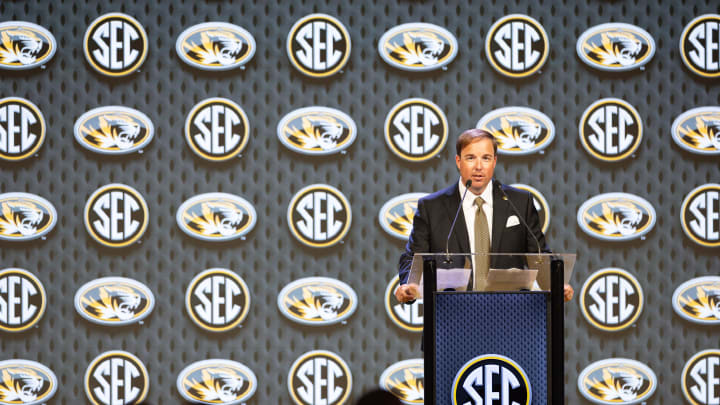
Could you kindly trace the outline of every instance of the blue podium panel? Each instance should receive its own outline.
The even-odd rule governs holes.
[[[435,295],[436,355],[436,403],[458,405],[492,403],[548,404],[548,307],[550,296],[547,292],[500,293],[473,293],[439,292]],[[502,396],[512,396],[512,401],[504,402]],[[488,397],[483,403],[477,399]],[[459,376],[459,383],[454,381]]]

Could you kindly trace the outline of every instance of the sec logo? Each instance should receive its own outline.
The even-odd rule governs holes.
[[[549,54],[549,44],[548,37],[542,25],[536,20],[526,15],[518,14],[512,14],[504,17],[494,23],[487,33],[485,47],[486,55],[492,67],[501,74],[512,78],[521,78],[529,76],[538,71],[544,64]]]
[[[694,355],[684,366],[681,377],[681,386],[685,397],[690,404],[695,405],[709,405],[720,404],[720,349],[708,349],[700,352]]]
[[[42,317],[45,311],[47,302],[45,290],[41,282],[31,273],[25,270],[17,268],[0,269],[0,331],[11,332],[22,332],[36,325]]]
[[[444,147],[448,138],[448,124],[444,112],[435,104],[428,100],[420,98],[413,98],[404,100],[393,106],[386,118],[384,127],[386,143],[392,152],[400,158],[413,162],[420,162],[425,161],[437,155]]]
[[[714,184],[710,183],[698,187],[691,191],[685,198],[681,207],[681,223],[684,233],[694,242],[702,246],[709,247],[720,247],[720,184]]]
[[[185,124],[185,137],[192,151],[197,155],[207,160],[214,161],[225,161],[239,155],[247,144],[249,136],[249,122],[243,109],[233,101],[223,98],[208,98],[195,105],[188,115]]]
[[[203,329],[213,332],[225,332],[238,326],[248,315],[251,300],[248,288],[243,279],[231,270],[219,268],[210,268],[195,276],[188,286],[185,299],[186,309],[194,323]]]
[[[527,374],[513,359],[497,354],[485,354],[472,359],[462,366],[454,380],[451,392],[452,405],[479,405],[488,404],[496,400],[500,403],[507,404],[530,405],[532,398],[532,391]]]
[[[634,154],[641,142],[643,135],[643,125],[639,114],[635,108],[623,100],[612,98],[606,98],[595,102],[587,108],[580,119],[579,128],[579,135],[582,146],[592,156],[600,160],[611,162],[620,161]]]
[[[139,69],[145,60],[148,52],[149,45],[146,33],[141,24],[131,16],[121,13],[109,13],[99,17],[92,22],[86,31],[84,38],[83,45],[85,56],[88,62],[95,70],[104,75],[115,77],[120,77],[128,75]]]
[[[316,78],[323,78],[333,75],[342,69],[348,61],[351,51],[351,41],[350,36],[344,25],[336,18],[326,14],[318,14],[306,15],[296,22],[291,29],[287,38],[287,54],[293,66],[305,75]]]
[[[706,14],[697,17],[687,24],[682,33],[679,44],[681,57],[686,67],[694,73],[702,77],[711,78],[715,78],[720,77],[720,15],[716,14]]]
[[[287,218],[291,233],[299,241],[307,246],[320,248],[332,246],[339,242],[347,233],[351,225],[352,217],[350,205],[345,196],[338,190],[331,186],[323,184],[315,184],[306,187],[297,192],[289,204]]]
[[[135,242],[144,234],[149,222],[149,212],[146,202],[140,193],[130,186],[115,183],[104,186],[94,192],[87,201],[84,212],[85,226],[91,237],[101,244],[108,247],[125,247]]]
[[[8,161],[19,161],[30,157],[37,152],[42,145],[46,135],[46,126],[43,114],[35,104],[23,98],[17,97],[0,98],[0,159]]]
[[[103,353],[91,362],[87,369],[84,379],[85,392],[91,403],[95,405],[114,405],[118,404],[131,405],[140,405],[145,399],[149,389],[149,375],[143,362],[134,355],[124,351],[116,350]]]
[[[635,277],[625,270],[616,268],[606,268],[597,271],[588,277],[582,288],[580,296],[580,305],[583,315],[588,322],[600,330],[609,331],[618,331],[623,330],[632,325],[638,318],[642,312],[644,301],[643,290]]]
[[[292,364],[288,377],[288,388],[294,403],[298,405],[343,404],[347,400],[352,388],[352,377],[350,370],[345,361],[333,352],[322,350],[313,350],[302,355]]]

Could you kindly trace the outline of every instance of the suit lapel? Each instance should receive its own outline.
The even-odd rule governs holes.
[[[457,252],[454,252],[452,248],[452,244],[450,244],[450,252],[453,253],[471,252],[469,245],[469,240],[467,227],[465,221],[464,212],[461,210],[457,218],[450,240],[455,240],[459,249]],[[450,187],[445,194],[446,211],[449,218],[449,223],[451,224],[460,206],[459,186],[457,184],[453,187]]]
[[[497,187],[493,187],[493,215],[492,238],[491,252],[495,253],[499,253],[499,249],[502,236],[508,217],[511,211],[509,204],[504,198],[503,194],[499,191]]]

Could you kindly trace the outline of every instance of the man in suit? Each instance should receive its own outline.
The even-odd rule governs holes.
[[[493,180],[494,169],[497,163],[497,143],[491,133],[481,129],[473,129],[463,132],[457,140],[455,161],[460,175],[459,181],[447,188],[420,199],[414,219],[412,231],[404,252],[401,256],[399,266],[400,285],[395,294],[399,302],[409,302],[417,297],[417,286],[406,284],[414,252],[441,253],[446,251],[446,242],[449,253],[463,253],[487,251],[493,253],[526,253],[549,252],[539,221],[539,217],[530,194],[499,183]],[[491,263],[472,263],[474,276],[470,280],[476,290],[485,289],[479,268],[498,267],[522,267],[522,263],[506,260],[496,259]],[[462,203],[462,208],[448,241],[451,225],[461,203],[461,197],[467,190],[467,194]],[[566,284],[564,293],[566,301],[572,298],[573,288]],[[523,226],[518,215],[522,215],[533,235]],[[517,208],[516,214],[508,200]],[[473,261],[483,261],[478,256]]]

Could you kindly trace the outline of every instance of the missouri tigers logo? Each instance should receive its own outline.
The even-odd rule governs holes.
[[[548,146],[555,137],[555,127],[549,117],[539,111],[522,107],[506,107],[492,111],[481,118],[475,127],[484,129],[493,134],[498,143],[498,154],[523,155],[537,152]]]
[[[716,14],[706,14],[697,17],[688,23],[682,32],[679,44],[681,57],[686,67],[694,73],[705,78],[716,78],[720,77],[720,15]]]
[[[225,193],[207,193],[193,197],[185,202],[179,207],[176,218],[178,225],[182,231],[194,238],[209,241],[227,241],[239,238],[245,240],[245,235],[253,229],[257,220],[257,214],[253,206],[247,201],[241,197]]]
[[[28,330],[37,324],[44,314],[47,302],[45,290],[40,280],[31,273],[25,270],[17,268],[0,269],[0,331],[11,332],[20,332]]]
[[[176,44],[176,50],[180,58],[189,65],[204,70],[227,70],[243,66],[252,59],[256,50],[256,43],[254,37],[246,30],[238,26],[229,23],[211,22],[192,26],[179,35]]]
[[[436,25],[424,23],[410,23],[397,26],[386,32],[380,39],[378,43],[378,50],[381,57],[391,66],[408,71],[426,71],[443,68],[455,58],[458,50],[458,45],[455,36],[445,29]]]
[[[356,293],[350,286],[336,279],[321,277],[311,277],[294,281],[282,289],[278,297],[278,306],[281,313],[289,319],[302,324],[320,326],[343,322],[353,314],[358,304]]]
[[[709,155],[716,155],[720,154],[720,107],[699,107],[685,112],[676,118],[672,125],[672,135],[673,139],[677,145],[686,150],[693,153]]]
[[[119,326],[141,321],[151,313],[154,307],[154,296],[149,288],[135,280],[119,277],[108,277],[91,281],[82,286],[75,295],[75,308],[82,317],[96,324],[112,326]]]
[[[279,139],[286,147],[297,152],[310,155],[325,155],[343,151],[353,143],[357,135],[357,128],[351,117],[341,111],[324,107],[313,106],[296,110],[283,117],[277,127],[277,134]]]
[[[295,404],[300,405],[335,404],[340,405],[344,404],[352,389],[352,376],[349,368],[345,361],[336,354],[332,352],[321,350],[315,350],[303,354],[292,364],[288,377],[288,389]]]
[[[104,75],[114,77],[120,77],[128,75],[136,71],[145,61],[149,47],[147,35],[142,25],[135,19],[128,15],[120,13],[109,13],[99,17],[92,22],[84,34],[83,48],[86,59],[93,69]]]
[[[618,23],[607,23],[590,28],[581,35],[577,43],[577,53],[581,60],[590,66],[601,70],[614,71],[622,71],[631,70],[643,66],[651,60],[656,50],[654,40],[651,35],[644,30],[634,25]]]
[[[603,240],[618,241],[640,238],[653,228],[656,220],[656,212],[650,203],[640,197],[623,193],[608,193],[596,196],[585,202],[578,211],[577,220],[580,227],[589,235]]]
[[[0,23],[0,69],[15,70],[19,70],[30,69],[47,63],[54,55],[57,49],[57,44],[55,38],[49,31],[42,27],[33,23],[17,21]]]
[[[0,361],[0,403],[5,404],[21,404],[30,405],[41,404],[51,399],[54,395],[57,389],[57,379],[54,373],[47,367],[37,362],[25,360],[7,360],[5,361]]]
[[[652,370],[645,365],[634,360],[617,358],[604,360],[591,364],[582,371],[578,379],[578,387],[582,395],[593,403],[600,404],[635,404],[648,399],[654,392],[657,387],[657,378]]]
[[[512,184],[509,186],[516,188],[526,191],[533,196],[533,203],[538,213],[542,232],[547,233],[551,217],[550,208],[548,203],[542,193],[533,187],[525,184]]]
[[[720,396],[720,361],[720,349],[709,349],[697,353],[688,360],[683,369],[681,377],[681,385],[683,393],[688,402],[693,405],[713,405],[719,402]]]
[[[0,100],[0,159],[8,161],[19,161],[33,156],[43,144],[46,134],[46,126],[43,114],[35,104],[28,100],[18,97],[7,97]]]
[[[296,22],[291,29],[287,38],[287,53],[292,65],[302,73],[310,77],[319,78],[329,77],[342,69],[348,61],[351,51],[351,38],[344,25],[336,18],[326,14],[318,14],[306,15]]]
[[[676,313],[683,318],[694,323],[709,325],[720,325],[720,276],[706,276],[690,280],[682,284],[675,290],[672,300],[673,307]]]
[[[75,137],[78,143],[85,148],[95,152],[106,154],[126,154],[143,149],[154,137],[154,127],[150,119],[144,114],[136,110],[119,106],[111,106],[94,109],[83,114],[76,122],[74,128]]]
[[[382,228],[390,235],[402,240],[407,240],[412,229],[415,213],[419,199],[427,195],[427,193],[408,193],[393,198],[384,204],[380,210],[378,217],[379,222]]]
[[[135,405],[141,404],[145,399],[149,390],[149,375],[143,362],[134,355],[124,351],[116,350],[102,353],[91,362],[86,371],[84,379],[85,392],[91,403],[97,405],[112,405],[116,404]]]
[[[180,372],[177,381],[177,389],[186,400],[196,403],[207,404],[239,404],[250,398],[254,393],[257,387],[257,380],[255,374],[243,364],[234,361],[218,359],[212,359],[197,362],[190,365]]]
[[[41,197],[32,194],[15,192],[0,194],[0,240],[17,241],[26,241],[42,237],[51,231],[54,227],[57,221],[57,214],[53,205],[48,201]]]
[[[381,375],[379,382],[380,387],[396,396],[405,404],[424,404],[424,359],[411,359],[398,362],[385,369]]]
[[[546,62],[550,49],[548,37],[542,25],[536,20],[531,17],[520,14],[512,14],[501,18],[492,25],[486,36],[485,49],[487,58],[493,68],[502,75],[513,78],[521,78],[530,76],[539,70]]]

